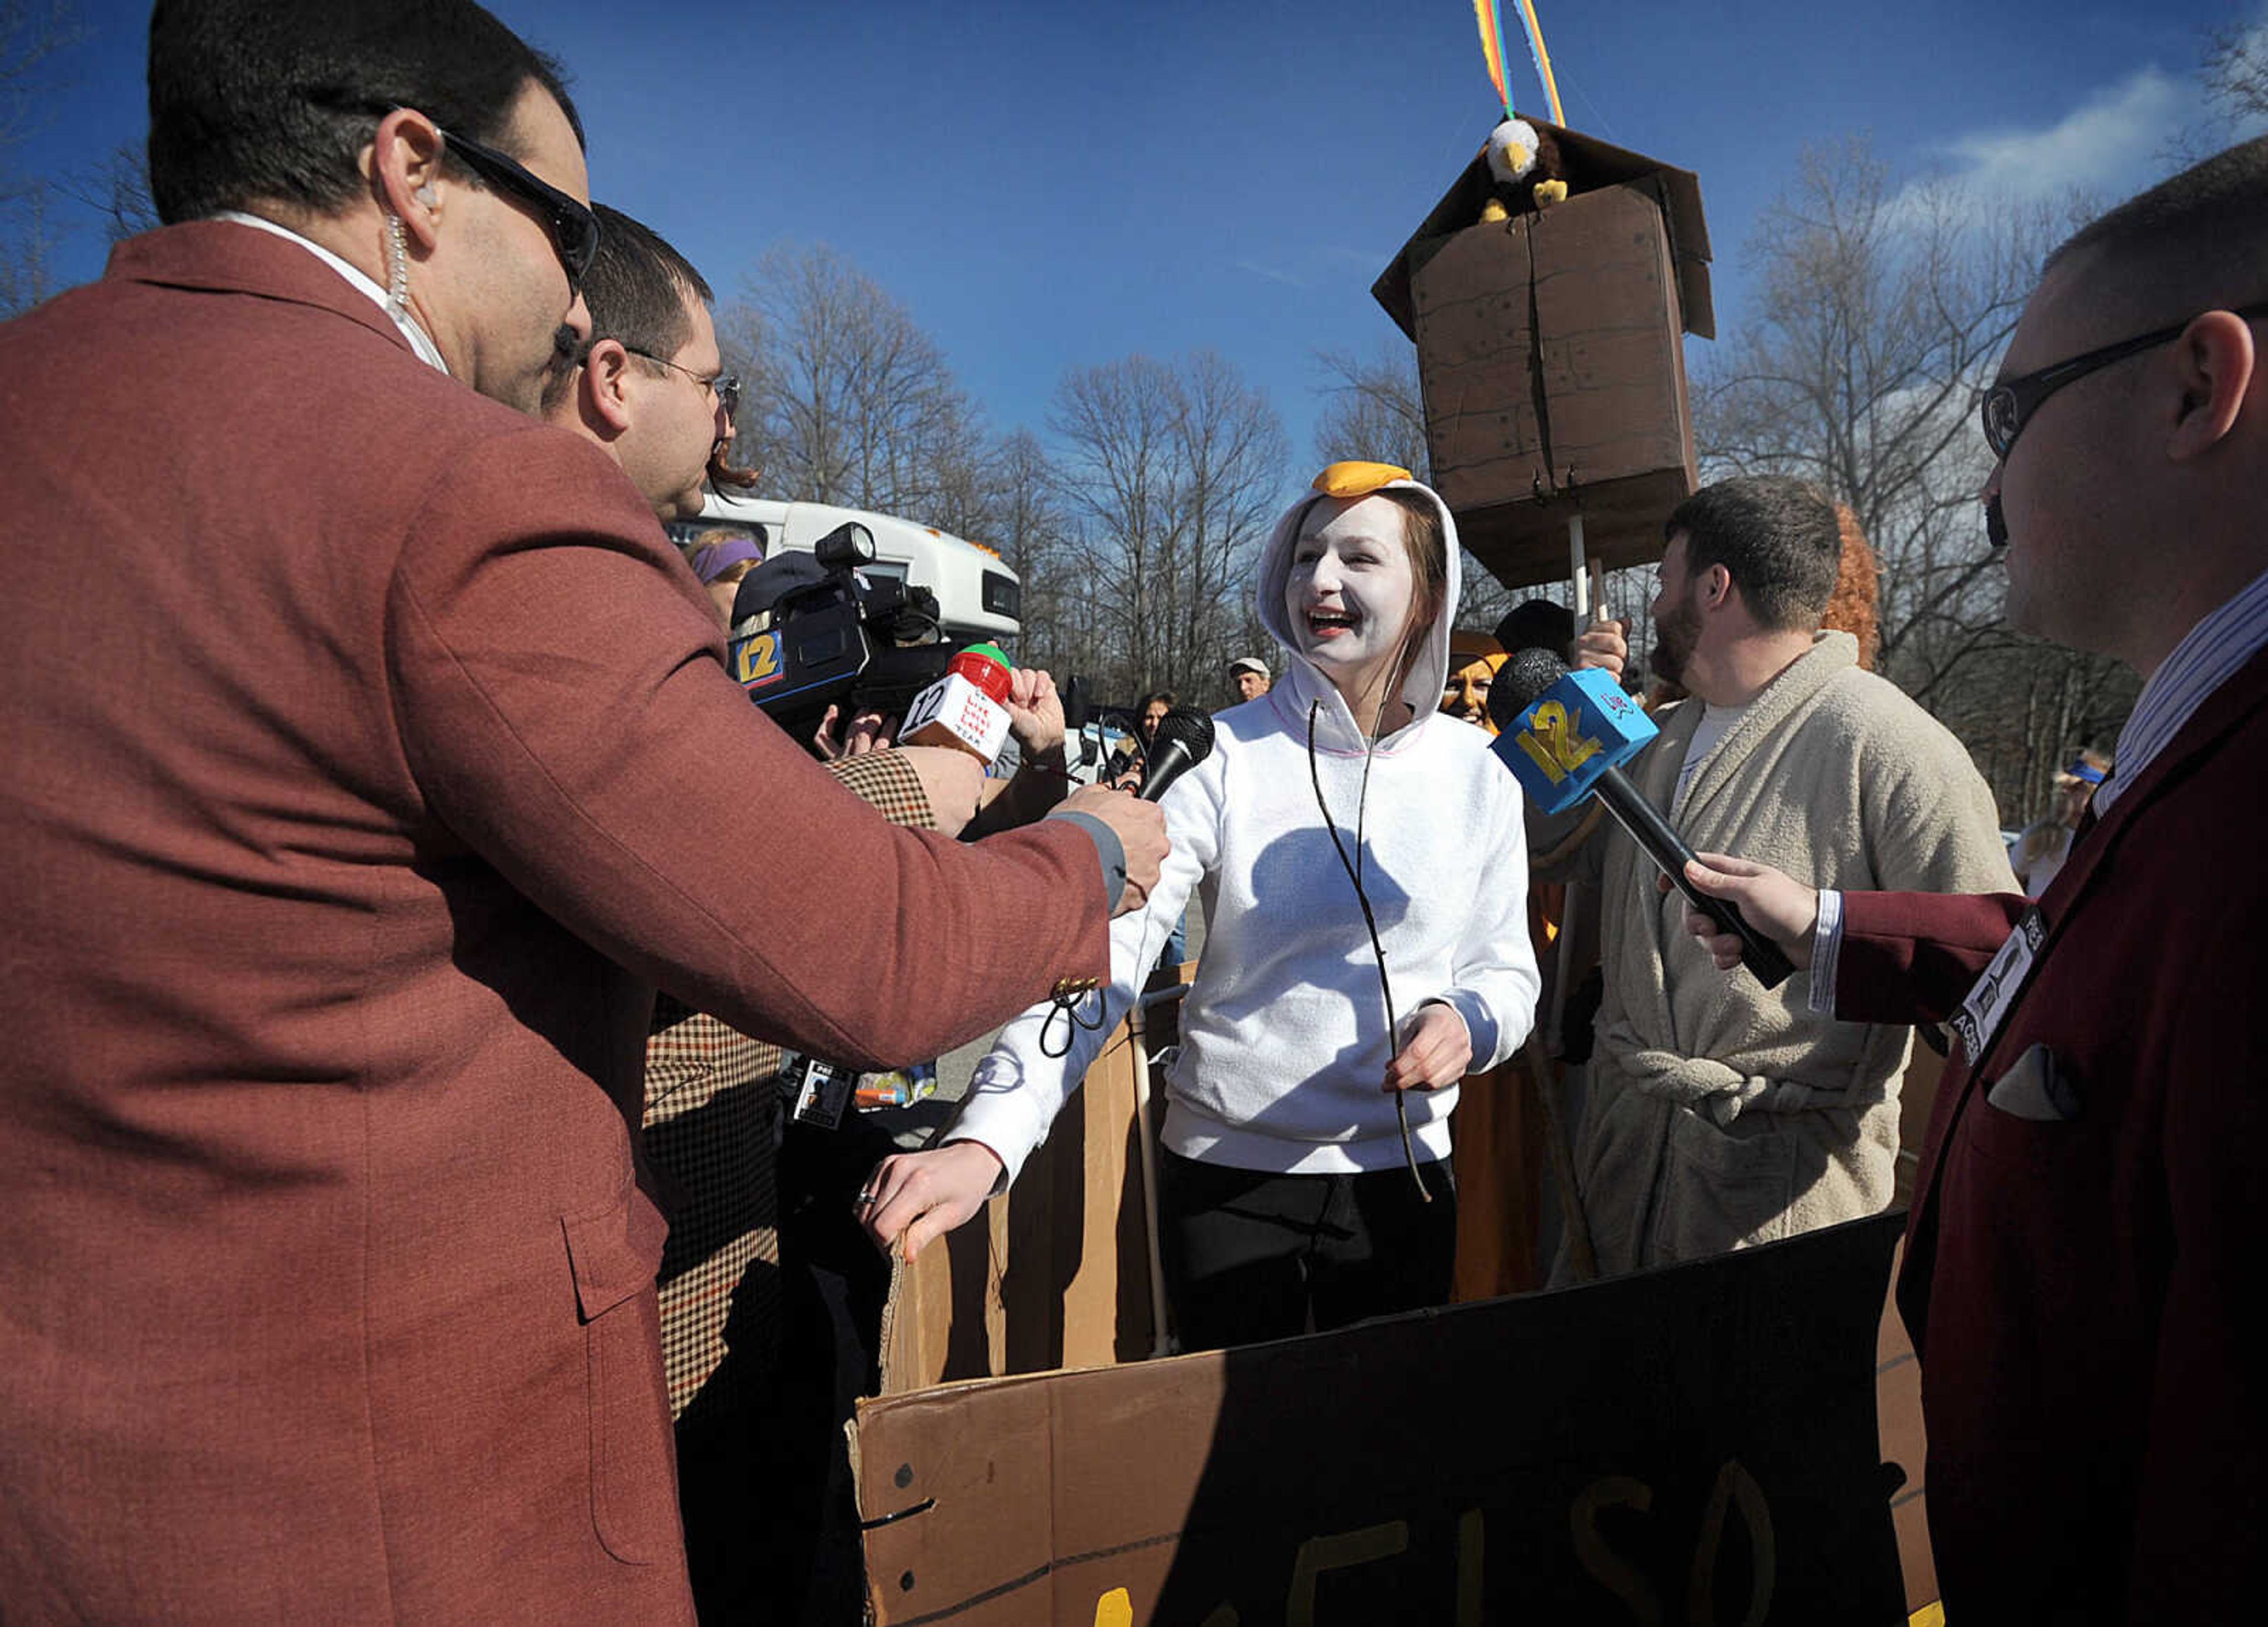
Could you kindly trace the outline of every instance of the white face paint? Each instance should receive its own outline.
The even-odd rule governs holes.
[[[1400,653],[1411,611],[1415,579],[1403,536],[1403,512],[1396,504],[1380,496],[1351,500],[1324,498],[1309,509],[1292,551],[1285,592],[1285,614],[1295,643],[1353,705],[1377,704],[1376,688],[1385,681]]]

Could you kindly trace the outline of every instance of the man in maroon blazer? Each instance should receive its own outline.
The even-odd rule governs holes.
[[[634,1127],[652,988],[825,1054],[877,1064],[938,1053],[1104,963],[1115,850],[1138,894],[1164,850],[1155,813],[1120,798],[973,848],[886,826],[759,718],[727,675],[711,605],[605,455],[523,415],[585,317],[572,284],[590,247],[579,130],[549,67],[464,0],[159,0],[151,26],[151,184],[167,228],[121,246],[106,277],[0,329],[0,543],[7,551],[0,738],[0,905],[10,931],[0,1019],[0,1615],[11,1621],[688,1620],[653,1307],[662,1222],[638,1188]]]
[[[1814,894],[1776,872],[1730,860],[1705,876],[1815,967],[1814,994],[1855,1020],[1950,1020],[1956,1053],[1940,1088],[1910,1223],[1899,1300],[1922,1361],[1930,1528],[1949,1621],[2200,1623],[2255,1618],[2268,1521],[2268,1398],[2253,1321],[2267,1284],[2268,1189],[2258,1170],[2268,1132],[2268,875],[2256,856],[2268,784],[2268,140],[2223,152],[2101,218],[2058,251],[2026,309],[1983,412],[1997,467],[1986,489],[1989,528],[2005,542],[2014,625],[2127,662],[2146,682],[2071,858],[2041,898]],[[1736,944],[1712,937],[1719,965]]]

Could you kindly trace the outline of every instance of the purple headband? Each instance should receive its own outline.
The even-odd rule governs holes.
[[[2075,759],[2069,766],[2066,771],[2069,776],[2094,785],[2101,785],[2107,779],[2104,771],[2095,768],[2083,759]]]
[[[692,550],[688,560],[703,585],[714,583],[728,568],[743,562],[762,563],[762,550],[745,537],[737,537],[728,541],[702,544]]]

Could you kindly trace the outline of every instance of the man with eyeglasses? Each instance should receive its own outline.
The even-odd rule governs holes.
[[[577,353],[563,358],[543,392],[542,414],[548,421],[586,438],[609,453],[659,519],[698,518],[706,472],[715,445],[730,436],[739,400],[740,382],[725,371],[711,309],[714,293],[690,262],[644,225],[602,204],[593,206],[605,245],[593,264],[585,290],[592,319],[591,335]]]
[[[2132,666],[2146,683],[2065,865],[2040,898],[1815,892],[1772,870],[1729,860],[1699,876],[1803,961],[1819,957],[1838,1018],[1950,1021],[1956,1046],[1939,1093],[1909,1226],[1899,1300],[1922,1363],[1930,1529],[1949,1621],[2233,1622],[2256,1614],[2267,1508],[2268,1401],[2248,1319],[2263,1293],[2268,1192],[2257,1166],[2268,1132],[2268,872],[2248,859],[2268,795],[2268,138],[2228,149],[2101,217],[2052,255],[1980,406],[1995,467],[1984,491],[1992,540],[2005,549],[2011,625]],[[1722,966],[1734,945],[1689,917]]]
[[[779,1049],[665,999],[648,1047],[647,1153],[672,1193],[671,1225],[686,1246],[672,1250],[660,1288],[659,1326],[675,1431],[688,1567],[701,1613],[719,1620],[771,1619],[805,1584],[829,1450],[842,1450],[831,1391],[840,1361],[809,1355],[829,1329],[781,1220],[794,1192],[817,1183],[807,1172],[799,1182],[775,1134]],[[637,220],[600,203],[600,245],[584,281],[593,336],[546,389],[546,419],[606,449],[661,519],[696,516],[712,447],[730,431],[738,385],[723,372],[706,280],[670,243]],[[964,751],[915,747],[842,755],[824,770],[900,825],[957,832],[975,815],[989,782],[978,760]],[[825,1206],[887,1291],[887,1270],[857,1230],[847,1188]],[[719,858],[748,850],[760,836],[742,832]],[[791,1319],[803,1322],[800,1342],[783,1342]],[[779,1243],[773,1260],[758,1255],[766,1235]],[[877,1155],[866,1154],[850,1181],[861,1180]]]
[[[590,333],[578,284],[596,247],[579,128],[555,69],[469,0],[158,0],[150,32],[151,184],[165,227],[118,246],[105,277],[0,328],[0,532],[12,591],[0,600],[0,908],[10,934],[0,1022],[0,1613],[11,1621],[690,1622],[653,1289],[664,1232],[635,1143],[654,985],[733,1022],[865,1066],[945,1051],[1104,964],[1113,900],[1144,895],[1165,849],[1157,810],[1123,798],[969,848],[885,825],[762,718],[725,670],[715,613],[619,468],[585,443],[530,419],[556,357]],[[124,612],[67,542],[94,525],[114,538],[137,594]],[[713,421],[709,388],[678,380],[690,416]]]

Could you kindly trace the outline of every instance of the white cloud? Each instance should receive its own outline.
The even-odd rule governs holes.
[[[1252,276],[1296,289],[1305,290],[1310,285],[1307,281],[1290,273],[1249,260],[1239,259],[1231,262],[1234,269]]]
[[[2167,170],[2167,140],[2194,117],[2199,95],[2196,84],[2148,65],[2094,94],[2061,120],[2043,128],[1984,130],[1955,136],[1940,149],[1943,175],[1977,194],[2002,200],[2057,202],[2077,191],[2111,200],[2128,195],[2161,178]]]
[[[2228,143],[2268,133],[2268,112],[2208,107],[2198,70],[2174,72],[2150,63],[2095,92],[2055,122],[2041,127],[1981,129],[1953,136],[1928,152],[1934,173],[1910,188],[1900,202],[1912,206],[1926,188],[1951,181],[1970,195],[2005,202],[2062,202],[2080,193],[2104,205],[2135,194]],[[2268,4],[2236,40],[2240,54],[2268,62]]]

